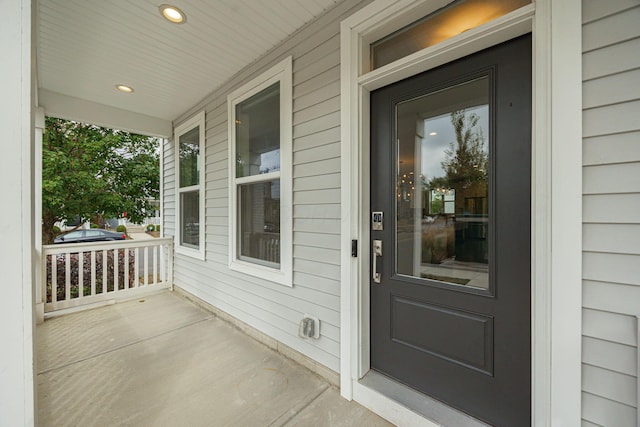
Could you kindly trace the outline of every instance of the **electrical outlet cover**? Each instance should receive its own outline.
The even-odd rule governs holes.
[[[320,339],[320,320],[316,317],[305,314],[300,322],[299,329],[299,336],[303,338],[309,338]]]

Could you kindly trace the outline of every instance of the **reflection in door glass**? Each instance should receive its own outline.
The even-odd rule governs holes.
[[[397,206],[396,267],[398,273],[426,279],[488,290],[489,233],[489,79],[484,77],[398,104],[396,114],[396,135],[398,155],[396,190]]]

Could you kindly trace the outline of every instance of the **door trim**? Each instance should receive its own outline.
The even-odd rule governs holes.
[[[356,400],[393,422],[405,420],[398,403],[357,382],[369,371],[369,248],[369,93],[378,88],[529,32],[533,32],[533,55],[532,218],[532,344],[532,425],[577,425],[581,417],[581,370],[582,168],[582,128],[581,49],[581,1],[577,0],[559,2],[540,0],[489,23],[373,71],[364,73],[368,68],[368,43],[405,25],[417,16],[423,16],[447,3],[443,0],[376,0],[341,23],[341,189],[342,222],[341,240],[341,393],[344,398]],[[359,240],[360,253],[353,259],[348,249],[353,238]]]

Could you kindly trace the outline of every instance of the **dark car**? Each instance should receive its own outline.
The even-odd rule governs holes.
[[[114,232],[102,229],[88,229],[86,230],[76,230],[59,236],[54,239],[54,244],[71,243],[97,242],[102,241],[126,240],[126,234],[119,232]]]

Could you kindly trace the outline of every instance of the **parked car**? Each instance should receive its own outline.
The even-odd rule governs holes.
[[[54,244],[71,243],[95,242],[104,241],[126,240],[126,234],[119,232],[115,232],[102,229],[88,229],[86,230],[77,230],[66,233],[59,236],[54,239]]]

